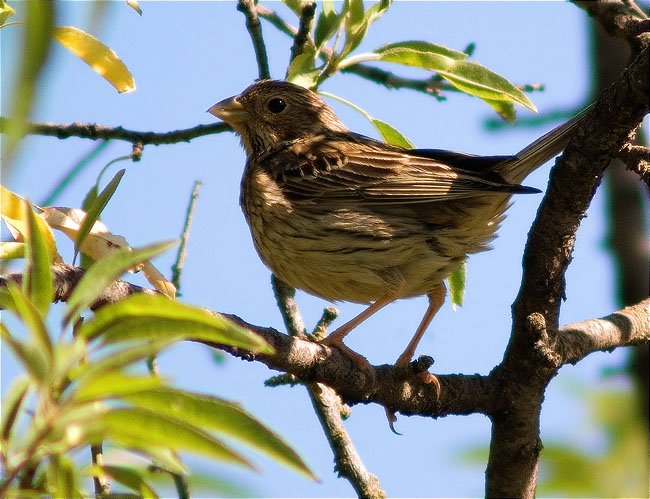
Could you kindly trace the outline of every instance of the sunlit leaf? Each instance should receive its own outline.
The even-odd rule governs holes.
[[[22,404],[30,388],[30,383],[28,378],[23,376],[15,380],[3,396],[2,405],[2,414],[0,422],[0,436],[3,442],[7,442],[9,439]]]
[[[422,54],[431,54],[438,55],[457,60],[463,60],[468,57],[467,53],[459,51],[434,43],[423,41],[412,40],[387,44],[375,50],[375,53],[380,54],[388,52],[401,53],[404,58],[415,57],[419,55],[422,59],[414,59],[410,65],[422,67],[422,64],[426,64],[426,57],[423,57]]]
[[[15,12],[15,11],[12,7],[7,4],[5,0],[0,0],[0,27],[5,24],[8,18],[12,16]]]
[[[414,147],[411,141],[391,125],[381,120],[375,118],[358,106],[347,100],[333,94],[326,92],[319,92],[323,95],[332,98],[341,102],[355,110],[364,116],[377,130],[381,134],[383,139],[389,144],[405,148],[412,148]]]
[[[54,39],[87,64],[97,73],[104,78],[120,93],[130,92],[136,89],[133,77],[127,67],[111,49],[89,34],[75,27],[66,26],[54,28]]]
[[[502,76],[489,70],[477,63],[452,57],[431,49],[426,51],[406,46],[388,46],[377,49],[378,60],[419,67],[436,72],[455,87],[468,94],[492,101],[507,101],[514,102],[535,111],[535,106],[522,91]],[[420,42],[408,42],[412,44]]]
[[[466,281],[466,261],[464,261],[456,267],[448,277],[448,281],[451,300],[453,309],[454,307],[463,305]]]
[[[93,476],[110,478],[134,491],[144,499],[157,499],[158,496],[153,488],[145,481],[141,471],[131,467],[111,465],[104,465],[102,466],[93,466],[89,468],[88,472]]]
[[[22,365],[25,370],[38,385],[43,385],[44,380],[48,373],[48,365],[42,353],[32,345],[26,344],[12,337],[5,325],[0,322],[0,336],[5,346],[11,350],[16,358]]]
[[[135,11],[141,16],[142,16],[143,12],[137,0],[126,0],[127,5],[133,9]]]
[[[139,406],[180,418],[189,423],[201,428],[214,430],[220,433],[234,437],[250,445],[274,459],[314,479],[316,478],[297,453],[280,437],[270,429],[262,424],[237,404],[223,400],[213,396],[197,394],[166,387],[162,387],[149,391],[145,391],[126,396],[125,399]]]
[[[106,186],[95,198],[88,209],[86,211],[86,215],[80,227],[75,240],[75,257],[83,244],[87,236],[100,216],[103,210],[115,192],[122,178],[125,173],[124,169],[118,171]]]
[[[2,241],[4,242],[0,242],[0,260],[7,260],[24,258],[25,254],[25,243],[11,242],[6,242]]]
[[[315,88],[320,71],[321,70],[315,68],[315,48],[310,44],[304,44],[303,52],[293,59],[287,71],[286,80],[300,86],[311,89]]]
[[[49,491],[53,497],[74,499],[72,498],[83,498],[79,485],[79,477],[76,467],[71,459],[64,455],[50,454],[48,461],[48,466],[47,473],[48,481],[47,486]]]
[[[67,309],[64,319],[66,324],[83,309],[91,305],[101,294],[105,289],[109,285],[130,268],[161,253],[174,246],[176,242],[172,241],[155,244],[138,249],[121,248],[109,255],[95,262],[86,272],[83,278],[78,284],[67,302]]]
[[[23,3],[25,9],[24,34],[22,46],[16,48],[16,53],[20,55],[19,59],[20,69],[15,72],[16,77],[13,83],[13,92],[6,101],[12,104],[7,115],[12,118],[7,122],[4,132],[7,140],[3,144],[3,168],[5,175],[14,151],[19,141],[27,131],[28,121],[33,105],[35,91],[40,73],[47,59],[51,42],[51,36],[57,3],[48,1],[30,1]]]
[[[26,239],[26,252],[27,268],[24,275],[23,288],[29,295],[34,307],[45,317],[53,297],[52,268],[51,270],[52,261],[50,257],[48,245],[48,236],[52,237],[51,231],[43,219],[35,215],[29,203],[24,201],[24,218],[26,219],[29,233]]]
[[[373,125],[381,135],[385,142],[389,143],[389,144],[408,149],[414,147],[411,141],[391,125],[381,120],[374,118],[369,119]]]
[[[20,289],[15,283],[9,282],[6,288],[11,301],[7,303],[9,309],[17,315],[30,332],[36,346],[43,354],[48,364],[51,365],[54,359],[54,352],[52,342],[45,324],[44,318],[31,300]]]
[[[513,103],[509,101],[485,99],[481,99],[495,110],[503,119],[510,123],[514,123],[516,119],[516,111],[515,107]]]
[[[15,239],[22,242],[27,237],[29,233],[27,213],[24,209],[24,204],[29,202],[28,201],[2,186],[0,186],[0,215],[9,228],[12,235]],[[53,261],[61,261],[57,253],[55,240],[52,232],[46,224],[42,224],[37,221],[39,225],[41,234],[44,237],[48,252]]]
[[[118,341],[161,339],[167,337],[179,339],[197,339],[246,348],[248,350],[271,354],[272,349],[262,338],[224,318],[197,307],[193,307],[158,295],[137,294],[115,303],[100,308],[93,319],[84,323],[78,330],[78,336],[91,339],[101,335],[104,343],[113,343]]]
[[[81,246],[81,252],[89,256],[94,260],[98,260],[112,253],[120,248],[128,248],[129,244],[123,236],[110,233],[105,225],[100,221],[96,221]],[[41,217],[46,221],[50,227],[61,231],[74,241],[81,225],[86,215],[85,211],[76,208],[56,207],[44,207]]]
[[[143,391],[149,391],[155,388],[160,387],[164,380],[157,376],[144,375],[144,376],[129,375],[118,372],[106,372],[104,374],[86,378],[74,389],[72,397],[75,402],[85,402],[93,400],[100,400],[110,398],[119,398],[128,396]]]
[[[176,288],[172,282],[165,278],[163,274],[152,264],[148,260],[142,264],[142,271],[145,277],[148,281],[155,289],[169,298],[176,298]]]
[[[111,351],[104,357],[79,366],[69,374],[72,380],[82,383],[89,379],[122,369],[137,362],[145,360],[153,355],[155,355],[173,343],[175,339],[168,339],[162,338],[140,345],[128,345],[127,348],[117,351]]]
[[[334,2],[331,0],[324,0],[322,3],[322,9],[317,20],[314,35],[314,41],[316,46],[319,47],[333,36],[340,26],[341,18],[334,8]]]
[[[189,451],[222,461],[240,465],[250,469],[255,469],[251,463],[212,435],[182,420],[171,417],[152,411],[137,407],[126,407],[111,410],[98,417],[98,422],[104,427],[104,438],[113,440],[127,447],[136,449],[145,446],[162,446],[178,451]]]

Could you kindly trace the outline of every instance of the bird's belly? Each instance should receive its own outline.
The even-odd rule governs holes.
[[[263,261],[278,277],[290,285],[331,301],[346,301],[367,303],[387,295],[402,298],[422,295],[430,291],[448,275],[465,257],[467,247],[443,247],[426,229],[420,219],[399,214],[395,217],[359,206],[334,208],[304,203],[291,203],[267,186],[266,192],[259,187],[242,190],[242,207],[248,221],[256,248]],[[451,241],[448,234],[440,240]]]

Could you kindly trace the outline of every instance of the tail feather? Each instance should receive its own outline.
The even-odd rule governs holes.
[[[495,165],[494,170],[501,174],[506,180],[512,183],[517,184],[521,183],[530,173],[565,149],[569,142],[573,132],[592,108],[593,104],[586,108],[570,120],[560,125],[538,139],[520,151],[510,159]]]

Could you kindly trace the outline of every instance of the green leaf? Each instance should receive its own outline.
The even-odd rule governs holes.
[[[53,497],[68,498],[83,498],[79,486],[79,478],[74,463],[68,456],[52,454],[49,456],[48,477],[47,484],[48,490]]]
[[[448,281],[452,306],[455,310],[455,306],[462,306],[463,304],[466,281],[466,261],[462,261],[452,272],[448,277]]]
[[[493,100],[484,98],[482,100],[495,110],[503,119],[510,123],[514,123],[516,119],[516,110],[513,103],[508,101]]]
[[[25,243],[13,242],[6,242],[2,241],[0,244],[0,260],[7,260],[25,258]]]
[[[75,252],[75,258],[95,223],[99,218],[103,210],[115,192],[126,170],[124,169],[118,171],[115,175],[102,191],[95,197],[87,210],[76,237],[74,250]]]
[[[311,89],[315,88],[321,70],[315,68],[315,48],[310,44],[304,44],[303,52],[293,59],[287,71],[286,80],[300,86]]]
[[[322,10],[317,21],[314,33],[314,40],[316,47],[319,47],[330,39],[339,28],[342,18],[336,11],[332,0],[324,0],[322,3]]]
[[[261,452],[297,471],[311,478],[317,479],[297,453],[278,435],[258,421],[238,404],[226,401],[213,396],[197,394],[166,387],[161,387],[153,390],[136,393],[123,398],[141,407],[182,419],[187,422],[201,428],[214,430],[220,433],[234,437],[250,445]]]
[[[124,349],[117,351],[111,351],[103,358],[80,365],[74,371],[70,373],[71,380],[80,383],[84,383],[88,380],[105,374],[111,372],[116,372],[137,362],[143,361],[152,356],[157,354],[166,347],[173,343],[174,339],[162,338],[140,345],[135,345],[130,344]]]
[[[51,366],[54,358],[52,342],[42,316],[33,303],[23,294],[18,286],[14,282],[9,282],[6,288],[10,298],[7,302],[8,308],[18,316],[30,332],[36,346],[45,356],[46,362]]]
[[[9,439],[22,404],[30,388],[30,382],[27,377],[23,376],[14,381],[4,396],[2,402],[2,416],[0,422],[0,435],[3,442],[3,448]]]
[[[5,24],[8,18],[12,16],[15,12],[15,11],[12,7],[7,4],[5,0],[0,0],[0,27]]]
[[[97,477],[109,477],[134,491],[144,499],[157,499],[158,497],[155,491],[144,479],[141,471],[131,467],[111,465],[95,466],[88,468],[88,473]]]
[[[361,42],[365,36],[370,23],[365,19],[363,4],[363,0],[346,0],[343,4],[342,14],[345,20],[345,29],[346,37],[344,46],[339,56],[341,58],[346,56],[354,50]]]
[[[115,303],[100,308],[93,319],[83,324],[78,331],[78,336],[91,339],[101,335],[103,343],[167,338],[182,339],[196,339],[240,347],[256,352],[273,353],[272,349],[263,339],[251,332],[218,315],[214,315],[203,309],[178,302],[159,295],[151,295],[137,294]]]
[[[81,310],[89,306],[101,295],[105,288],[125,272],[134,266],[148,260],[174,246],[176,241],[167,241],[138,249],[120,248],[111,254],[97,261],[88,269],[68,300],[67,305],[67,310],[64,316],[64,324],[68,323],[79,314]]]
[[[104,439],[110,439],[132,449],[140,449],[152,446],[162,446],[178,451],[188,451],[203,455],[218,460],[240,465],[255,471],[252,464],[212,435],[182,420],[152,411],[137,407],[126,407],[113,409],[98,417],[97,422],[103,427]]]
[[[411,141],[395,128],[386,122],[373,118],[369,119],[374,127],[378,130],[385,142],[386,142],[392,145],[409,149],[413,148],[414,146]]]
[[[320,94],[334,99],[347,105],[361,114],[368,120],[369,120],[382,136],[383,139],[388,143],[399,147],[410,148],[414,147],[411,141],[400,132],[389,124],[381,120],[374,118],[363,109],[349,101],[333,94],[326,92],[320,92]]]
[[[54,39],[93,69],[98,74],[108,81],[120,94],[135,90],[135,83],[132,75],[126,66],[112,50],[97,39],[80,29],[69,26],[54,28]]]
[[[535,107],[524,93],[502,76],[489,70],[477,63],[456,58],[433,51],[423,51],[408,47],[386,48],[384,47],[375,52],[380,56],[378,60],[423,68],[437,73],[455,87],[464,92],[478,97],[485,100],[514,102],[535,111]]]
[[[47,58],[51,42],[56,3],[48,1],[44,2],[37,1],[33,2],[25,2],[25,28],[22,46],[15,51],[20,55],[20,68],[13,83],[13,93],[6,102],[12,103],[8,114],[12,119],[8,121],[5,130],[8,139],[4,144],[3,169],[6,176],[6,170],[17,144],[26,132],[34,100],[34,96],[40,72]]]
[[[429,54],[438,55],[457,60],[463,60],[467,58],[467,53],[451,49],[447,47],[429,42],[423,41],[412,40],[408,41],[398,42],[384,45],[375,50],[374,53],[381,54],[392,51],[402,52],[405,57],[413,56],[417,54]],[[419,64],[409,64],[421,67]]]
[[[53,299],[53,289],[51,265],[52,261],[50,257],[48,241],[49,229],[43,220],[35,214],[29,203],[25,201],[24,206],[29,234],[26,240],[27,269],[23,285],[28,292],[34,306],[44,318]]]
[[[303,0],[283,0],[283,3],[293,11],[296,15],[300,17],[302,13],[303,7]]]
[[[129,375],[118,372],[108,372],[103,374],[92,377],[86,378],[74,389],[71,395],[74,402],[86,402],[94,400],[101,400],[109,398],[122,398],[143,391],[149,391],[162,385],[164,380],[157,376],[141,376]]]
[[[42,353],[32,345],[29,345],[13,338],[4,324],[0,323],[0,336],[5,344],[14,354],[18,361],[22,363],[25,370],[38,386],[42,386],[48,373],[48,365]]]

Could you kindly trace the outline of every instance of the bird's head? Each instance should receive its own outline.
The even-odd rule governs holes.
[[[291,83],[274,80],[261,80],[248,87],[240,94],[221,101],[209,108],[208,112],[230,124],[241,137],[243,146],[249,156],[258,154],[281,142],[335,132],[347,132],[346,128],[333,111],[317,94],[303,87]]]

